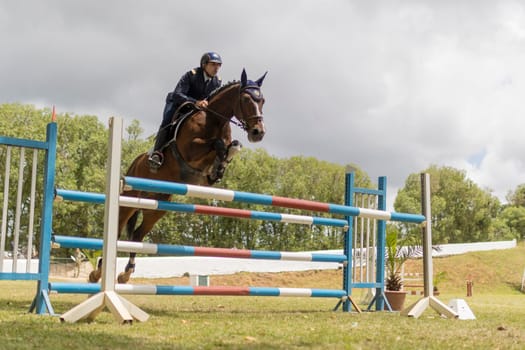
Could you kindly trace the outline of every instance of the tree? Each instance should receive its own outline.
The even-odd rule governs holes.
[[[525,207],[521,206],[508,206],[501,212],[500,217],[501,221],[508,227],[509,231],[506,238],[512,238],[521,239],[525,238]]]
[[[334,227],[297,225],[278,222],[227,218],[178,213],[169,213],[157,224],[146,239],[151,242],[256,249],[281,250],[307,250],[340,248],[342,244],[342,229]],[[235,190],[339,204],[343,204],[345,167],[310,157],[277,158],[260,149],[244,149],[232,162],[226,171],[224,179],[218,186]],[[58,134],[56,173],[56,184],[58,188],[100,193],[104,192],[105,186],[108,133],[107,125],[99,121],[96,116],[83,115],[57,114]],[[69,202],[54,203],[53,231],[57,234],[101,238],[103,230],[103,206],[89,203]],[[5,104],[0,106],[0,134],[20,138],[44,140],[46,125],[51,119],[51,109],[38,109],[31,105]],[[154,140],[141,138],[142,132],[139,122],[135,120],[126,129],[127,135],[122,146],[122,173],[124,173],[135,157],[149,148]],[[173,196],[173,201],[240,208],[244,209],[316,216],[333,216],[326,214],[267,206],[189,198],[182,196]],[[367,174],[354,165],[356,186],[371,188],[372,184]],[[24,175],[24,198],[29,198],[29,175]],[[12,159],[12,172],[16,173],[18,163]],[[39,157],[39,169],[43,169],[43,157]],[[37,203],[41,202],[42,193],[37,191]],[[56,253],[67,255],[71,253],[62,250]],[[1,175],[6,164],[0,164]],[[11,191],[16,194],[16,186],[12,186]],[[26,167],[23,171],[28,172],[31,167]],[[38,187],[42,188],[40,176]],[[13,222],[11,212],[9,222]],[[41,230],[36,226],[35,233]],[[29,205],[24,201],[25,209]]]
[[[126,127],[126,131],[128,135],[128,141],[135,141],[139,139],[144,130],[143,129],[140,125],[140,123],[138,120],[134,119],[128,127]]]
[[[2,104],[0,107],[0,135],[9,137],[29,139],[41,141],[45,141],[46,123],[51,119],[49,114],[44,111],[35,109],[33,106],[26,106],[19,104]],[[12,201],[8,205],[6,225],[7,233],[5,249],[10,250],[15,223],[15,211],[14,198],[16,198],[18,187],[18,178],[21,154],[21,148],[17,147],[10,147],[10,158],[11,156],[8,196]],[[27,238],[29,219],[28,213],[30,206],[31,173],[33,164],[33,151],[26,150],[22,167],[23,172],[21,212],[19,247],[25,246],[25,242]],[[3,186],[7,179],[4,178],[6,163],[7,147],[0,147],[0,182],[2,185],[2,190],[0,194],[0,200],[3,204],[4,197]],[[35,213],[40,213],[41,209],[41,202],[42,194],[40,190],[35,195]],[[37,162],[37,171],[42,170],[43,166],[43,152],[39,152]],[[35,222],[34,231],[36,236],[32,242],[38,242],[39,223],[37,219]],[[37,177],[37,188],[42,188],[42,177]]]
[[[58,128],[55,176],[56,188],[103,193],[105,188],[106,166],[108,147],[108,128],[94,116],[86,115],[80,116],[60,113],[56,116]],[[54,202],[53,231],[57,234],[72,235],[86,237],[101,237],[103,230],[103,206],[88,203]],[[11,104],[2,104],[0,108],[0,134],[12,137],[45,141],[46,124],[51,121],[51,109],[38,109],[31,105]],[[147,143],[135,137],[130,137],[130,141],[123,141],[123,163],[131,161],[130,157],[136,156],[139,150],[147,149]],[[31,167],[29,163],[24,170],[24,197],[23,209],[26,213],[29,203],[30,173]],[[11,163],[11,174],[18,174],[18,148],[13,148],[13,155]],[[35,201],[38,205],[35,209],[36,217],[40,214],[42,199],[42,191],[37,191]],[[136,137],[141,129],[138,123],[133,123],[130,130]],[[44,164],[43,153],[38,160],[38,168],[41,175]],[[40,231],[40,220],[36,219],[35,224],[36,242]],[[26,229],[28,219],[27,215],[22,215],[22,231]],[[37,179],[37,188],[42,189],[43,176],[39,175]],[[10,198],[14,198],[16,186],[10,186]],[[3,161],[0,165],[0,172],[4,173],[5,165]],[[13,219],[7,221],[12,226]],[[10,217],[14,215],[11,210]]]
[[[486,241],[501,239],[506,235],[505,228],[494,224],[500,208],[499,200],[486,190],[482,190],[471,180],[467,178],[465,172],[451,167],[438,167],[434,165],[423,171],[430,173],[431,185],[431,194],[433,243],[452,243]],[[411,174],[407,179],[404,187],[399,191],[394,204],[395,210],[399,212],[420,212],[420,174]],[[401,225],[406,230],[413,230],[416,235],[418,228]]]
[[[514,206],[518,206],[525,207],[525,184],[519,184],[514,192],[509,192],[506,197],[506,198],[510,205]]]

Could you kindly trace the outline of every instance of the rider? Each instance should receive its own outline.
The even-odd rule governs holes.
[[[173,115],[178,108],[185,102],[191,102],[199,108],[206,108],[208,104],[207,98],[212,91],[221,86],[221,78],[217,74],[222,64],[221,56],[215,52],[208,52],[202,55],[200,62],[200,67],[192,69],[183,75],[176,86],[173,92],[168,93],[164,110],[163,117],[156,139],[153,152],[148,159],[151,167],[157,169],[162,165],[164,156],[161,149],[168,141],[170,129],[169,125],[172,121]]]

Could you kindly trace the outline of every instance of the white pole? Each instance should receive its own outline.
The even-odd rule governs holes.
[[[33,255],[33,250],[32,248],[33,244],[34,230],[33,232],[34,222],[35,196],[36,188],[37,163],[38,161],[38,150],[34,148],[33,153],[32,174],[31,181],[30,204],[28,234],[26,256],[26,272],[29,273],[31,272],[31,259]]]
[[[105,211],[104,220],[104,237],[101,291],[62,315],[60,320],[68,322],[75,322],[85,318],[94,319],[101,310],[107,307],[120,323],[130,323],[135,319],[142,322],[146,321],[150,316],[139,308],[120,296],[115,291],[116,264],[117,250],[118,226],[120,188],[120,163],[121,159],[123,124],[121,118],[113,117],[109,121],[109,149],[107,166]]]
[[[428,173],[421,173],[422,209],[422,213],[425,217],[424,225],[422,229],[423,233],[423,250],[424,284],[424,296],[426,297],[433,296],[433,275],[432,252],[432,242],[431,219],[431,206],[430,177]]]
[[[107,167],[108,171],[106,179],[106,194],[104,224],[104,234],[103,259],[101,287],[101,291],[115,291],[116,262],[117,254],[116,244],[118,237],[118,223],[119,207],[120,185],[120,176],[122,128],[122,118],[110,118],[110,140]]]
[[[424,296],[401,312],[401,315],[416,318],[420,317],[425,310],[429,307],[433,308],[438,314],[451,318],[457,318],[459,315],[446,305],[433,296],[432,265],[432,252],[431,217],[431,200],[430,177],[428,173],[421,173],[421,192],[422,212],[426,220],[422,223],[423,243],[424,284]]]
[[[18,177],[17,197],[16,201],[15,220],[15,224],[13,236],[13,243],[12,272],[14,273],[18,272],[18,250],[19,242],[20,226],[21,210],[21,206],[23,190],[23,177],[25,162],[25,148],[21,147],[20,150],[19,168]]]
[[[3,209],[2,212],[2,222],[0,244],[0,273],[3,272],[3,266],[5,251],[5,246],[7,231],[7,217],[9,201],[9,190],[10,174],[11,152],[11,146],[7,147],[5,168],[4,187]]]
[[[360,243],[359,254],[360,264],[359,262],[360,268],[360,280],[362,283],[365,279],[363,275],[364,268],[364,264],[366,263],[365,257],[363,255],[366,245],[365,247],[364,236],[364,222],[365,218],[363,217],[359,217],[360,223],[360,227],[359,231],[360,235]],[[362,208],[364,208],[364,195],[360,195],[361,199],[360,204],[358,204]],[[357,200],[356,203],[357,204]]]

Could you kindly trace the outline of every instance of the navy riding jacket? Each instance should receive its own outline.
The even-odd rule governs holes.
[[[162,126],[169,124],[173,115],[177,108],[185,102],[190,101],[194,103],[199,100],[202,100],[208,97],[212,91],[221,86],[221,79],[217,76],[210,79],[208,83],[206,83],[203,69],[199,67],[189,71],[182,76],[175,88],[174,91],[169,93],[166,98],[166,105],[164,111]]]

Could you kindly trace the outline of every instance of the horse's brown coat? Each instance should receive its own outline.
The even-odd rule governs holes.
[[[164,163],[155,173],[151,171],[148,162],[148,154],[144,153],[138,156],[132,163],[126,175],[136,177],[208,186],[213,184],[222,177],[222,173],[227,164],[228,148],[232,143],[230,123],[234,116],[239,120],[246,131],[250,142],[260,142],[264,136],[265,130],[262,114],[262,109],[264,101],[260,90],[265,74],[255,82],[247,80],[246,74],[243,69],[240,82],[232,82],[220,88],[210,96],[208,108],[197,112],[187,119],[180,127],[176,140],[169,145],[164,152],[165,156]],[[119,234],[126,226],[131,240],[141,242],[157,222],[165,215],[165,211],[150,210],[121,207],[119,214]],[[144,198],[148,198],[165,201],[170,200],[171,195],[138,191],[127,191],[122,195]],[[118,276],[119,283],[126,283],[134,269],[134,261],[135,253],[130,253],[130,259],[125,271]],[[92,272],[89,278],[91,282],[97,282],[101,275],[101,268]],[[142,221],[136,228],[136,223],[139,212],[142,212]],[[177,151],[182,159],[177,160]]]

